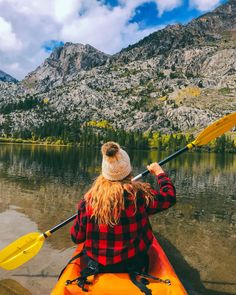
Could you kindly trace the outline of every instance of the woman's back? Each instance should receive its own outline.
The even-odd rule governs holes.
[[[175,189],[171,181],[165,173],[159,173],[156,177],[159,188],[157,192],[145,184],[143,191],[141,183],[136,185],[139,189],[132,188],[132,184],[125,182],[125,187],[129,187],[129,193],[124,189],[122,196],[123,202],[123,207],[119,212],[119,217],[114,224],[106,223],[99,223],[97,218],[94,214],[92,205],[93,203],[92,199],[98,198],[91,190],[80,202],[78,206],[78,217],[71,230],[72,239],[76,244],[85,240],[85,249],[88,256],[103,265],[108,265],[118,263],[131,258],[142,252],[147,251],[153,240],[153,235],[149,221],[148,216],[166,209],[175,204]],[[109,211],[117,211],[114,206]],[[149,196],[147,196],[147,187],[149,188]],[[106,213],[106,208],[100,208],[100,212],[104,209]],[[132,191],[137,193],[134,195],[130,194]],[[109,217],[114,221],[113,215]],[[109,185],[116,185],[114,182]],[[103,179],[103,185],[106,180]]]

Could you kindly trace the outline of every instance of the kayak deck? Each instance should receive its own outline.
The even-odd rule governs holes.
[[[66,286],[65,283],[68,280],[72,280],[79,276],[80,270],[83,266],[83,257],[75,260],[67,266],[50,295],[77,295],[81,294],[96,295],[127,295],[125,294],[134,295],[143,294],[131,281],[127,273],[106,273],[88,277],[88,280],[93,284],[89,285],[85,285],[89,292],[83,292],[81,288],[74,284]],[[148,279],[150,283],[146,286],[152,290],[152,295],[183,295],[187,293],[177,276],[167,257],[155,238],[149,250],[149,274],[150,274],[163,280],[170,280],[171,285],[161,282],[156,281],[152,279]],[[82,251],[83,244],[79,244],[74,254],[75,255]]]

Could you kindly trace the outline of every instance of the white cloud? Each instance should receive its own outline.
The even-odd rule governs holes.
[[[137,41],[156,30],[160,27],[155,27],[148,29],[139,30],[138,24],[128,22],[132,17],[136,8],[144,3],[151,1],[147,0],[120,0],[120,6],[117,6],[112,9],[94,0],[83,0],[80,6],[81,10],[85,13],[78,18],[76,18],[72,21],[65,21],[59,34],[62,40],[65,41],[69,40],[73,42],[80,42],[84,44],[89,44],[100,50],[112,54],[127,46]],[[166,2],[172,2],[172,0]],[[175,1],[181,1],[179,0],[173,0]]]
[[[77,17],[78,13],[82,7],[82,1],[74,0],[67,0],[65,6],[65,0],[56,0],[58,1],[54,1],[53,10],[53,16],[55,20],[62,23],[70,18],[74,18],[73,19]]]
[[[74,42],[79,42],[92,45],[98,49],[110,53],[114,53],[118,51],[122,48],[138,40],[148,33],[156,29],[154,29],[139,31],[138,25],[134,23],[128,23],[128,21],[131,17],[135,7],[134,2],[132,3],[128,1],[127,6],[118,6],[110,10],[105,6],[100,5],[95,1],[89,1],[93,3],[93,9],[88,9],[84,15],[76,19],[72,22],[66,22],[61,29],[60,36],[63,41],[70,40]],[[136,1],[136,5],[141,2],[142,1]]]
[[[156,3],[158,8],[158,15],[160,16],[166,11],[170,11],[182,5],[183,1],[181,0],[155,0]]]
[[[12,30],[12,26],[10,22],[6,21],[3,17],[0,16],[0,50],[5,52],[6,51],[16,51],[21,49],[22,48],[22,44],[20,40],[18,40],[15,34]]]
[[[89,44],[102,51],[112,54],[142,38],[158,28],[153,28],[140,30],[137,23],[129,23],[129,19],[132,18],[136,8],[150,0],[119,0],[120,5],[113,8],[105,5],[104,2],[95,0],[39,0],[0,0],[0,18],[1,16],[0,31],[0,68],[19,79],[23,78],[27,74],[41,64],[49,54],[43,51],[42,46],[46,41],[51,40]],[[13,55],[10,51],[17,48],[18,52]]]
[[[204,11],[208,11],[213,9],[219,5],[221,1],[219,0],[190,0],[190,7],[196,8],[197,10]]]
[[[44,51],[42,47],[46,41],[55,40],[89,44],[102,51],[112,54],[129,45],[160,28],[156,27],[148,29],[140,29],[137,23],[130,23],[129,21],[134,15],[136,8],[143,4],[152,0],[119,0],[119,5],[113,8],[104,4],[105,1],[91,0],[4,0],[0,0],[0,68],[15,77],[20,79],[40,65],[49,54]],[[153,0],[157,6],[159,17],[166,11],[170,11],[182,4],[183,0]],[[211,3],[219,2],[216,0],[189,0],[195,7],[198,3],[198,9],[205,9],[204,3],[207,2],[209,7]]]

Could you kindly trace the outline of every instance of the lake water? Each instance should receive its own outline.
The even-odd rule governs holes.
[[[217,295],[230,294],[236,294],[236,154],[189,153],[180,156],[164,166],[176,186],[178,202],[174,207],[167,211],[156,215],[152,218],[152,225],[155,233],[181,280],[190,294],[213,294]],[[0,144],[0,250],[22,235],[34,231],[44,232],[75,213],[77,202],[100,172],[101,158],[99,150],[88,150],[66,147],[59,147],[23,145],[14,145]],[[21,294],[28,295],[49,294],[57,279],[58,274],[74,251],[74,246],[70,239],[69,232],[70,224],[57,232],[48,239],[37,256],[18,269],[10,272],[0,270],[0,295]],[[160,160],[171,153],[152,151],[129,151],[132,160],[134,175],[138,174],[143,171],[148,163]],[[149,175],[146,180],[153,182],[153,178]]]

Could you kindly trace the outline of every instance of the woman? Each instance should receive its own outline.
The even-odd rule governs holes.
[[[72,240],[76,243],[85,242],[84,249],[88,258],[92,261],[96,262],[99,267],[99,272],[127,272],[130,267],[136,267],[140,269],[144,266],[147,256],[147,252],[153,240],[153,233],[150,225],[148,216],[164,210],[175,204],[176,200],[175,189],[171,181],[162,169],[156,162],[147,167],[151,174],[155,175],[159,188],[158,192],[152,188],[148,183],[136,182],[131,182],[131,174],[132,170],[128,154],[115,142],[108,142],[102,146],[102,153],[103,157],[102,166],[102,173],[95,181],[90,189],[78,204],[78,214],[71,231]]]

